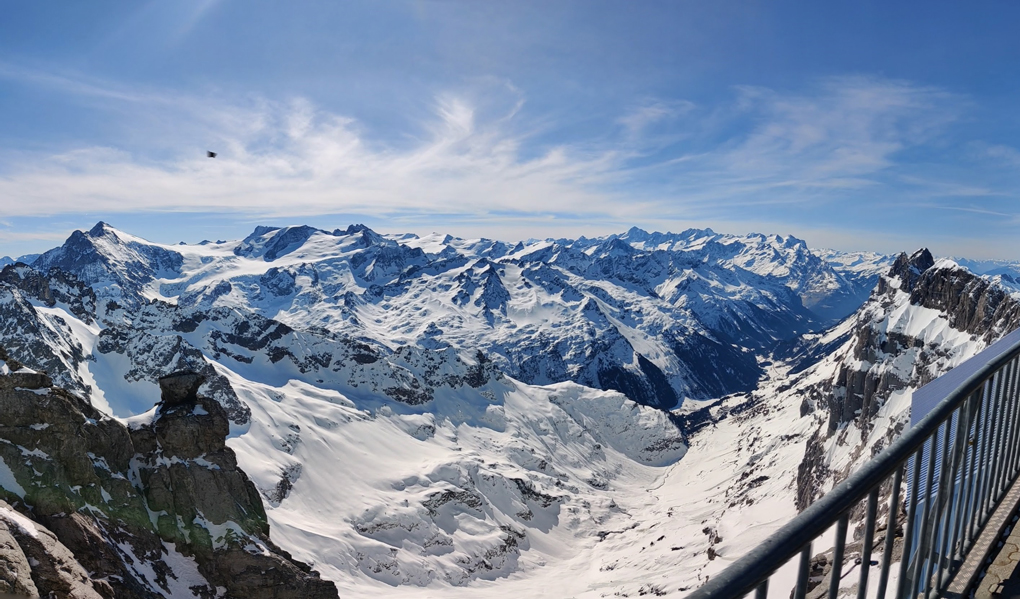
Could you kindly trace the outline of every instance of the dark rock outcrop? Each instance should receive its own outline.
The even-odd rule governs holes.
[[[194,373],[177,373],[160,380],[164,395],[150,422],[126,426],[99,413],[86,402],[41,378],[36,386],[0,384],[0,458],[14,476],[0,491],[0,544],[0,570],[19,572],[29,563],[35,592],[27,582],[16,583],[0,572],[0,591],[60,597],[146,599],[162,596],[222,597],[217,588],[226,589],[225,596],[251,598],[337,598],[335,586],[270,542],[268,523],[259,493],[238,465],[233,451],[224,444],[230,427],[227,413],[218,402],[195,393],[203,379]],[[206,584],[184,583],[189,574],[180,568],[199,573]]]
[[[198,401],[198,390],[205,381],[205,377],[197,373],[189,371],[181,371],[159,378],[159,384],[161,391],[161,401],[164,407],[171,407],[179,405],[196,405]]]
[[[922,249],[910,255],[901,253],[885,276],[881,277],[871,296],[855,316],[849,339],[838,358],[835,376],[806,390],[804,394],[805,407],[816,405],[828,410],[825,424],[808,443],[804,459],[798,470],[797,503],[799,509],[804,509],[819,496],[827,478],[834,483],[848,476],[850,466],[831,472],[821,449],[824,440],[836,436],[835,443],[852,446],[850,464],[867,457],[865,445],[873,432],[875,416],[893,393],[910,387],[919,388],[947,370],[946,361],[952,348],[939,337],[933,339],[922,334],[908,334],[890,324],[890,316],[907,305],[935,310],[954,329],[990,343],[1020,326],[1020,304],[995,282],[948,263],[937,264],[928,250]],[[874,443],[872,454],[885,446],[901,432],[904,421],[890,425]],[[848,423],[855,423],[860,437],[848,435]],[[809,347],[797,350],[806,354],[814,351]]]
[[[990,280],[973,274],[963,269],[954,269],[947,271],[925,271],[910,290],[910,300],[912,304],[938,310],[946,315],[951,327],[981,337],[989,343],[1020,325],[1020,304]]]
[[[913,289],[917,281],[923,273],[933,266],[935,262],[933,257],[927,248],[922,248],[908,257],[905,253],[901,253],[895,261],[888,274],[889,278],[896,278],[902,281],[904,290],[909,291]]]
[[[23,534],[21,523],[14,520],[12,508],[6,502],[0,501],[0,592],[18,596],[39,597],[39,592],[32,579],[32,573],[31,566],[18,538]]]
[[[934,260],[928,249],[920,249],[909,257],[904,253],[898,257],[887,276],[882,278],[873,295],[858,316],[851,363],[873,365],[887,362],[893,357],[915,353],[914,365],[907,374],[887,368],[867,368],[851,367],[844,362],[831,388],[828,432],[835,432],[842,424],[858,419],[862,432],[866,433],[875,414],[892,392],[911,386],[920,387],[934,379],[933,370],[923,367],[945,353],[945,348],[899,332],[885,330],[883,318],[875,318],[887,306],[892,305],[894,295],[897,291],[909,293],[909,304],[939,311],[953,329],[983,338],[988,344],[1020,325],[1020,303],[1013,299],[999,286],[962,268],[944,267],[934,268]]]
[[[50,307],[60,304],[64,304],[70,313],[88,324],[93,322],[96,312],[96,298],[94,290],[79,280],[76,276],[57,267],[52,268],[45,274],[23,263],[18,262],[4,267],[0,272],[0,282],[18,288],[28,296],[36,299]]]

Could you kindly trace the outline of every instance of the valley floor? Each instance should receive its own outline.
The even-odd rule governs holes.
[[[456,584],[419,571],[419,578],[398,580],[412,564],[395,562],[389,578],[343,556],[362,551],[351,533],[369,516],[375,521],[413,529],[418,523],[393,517],[393,504],[414,496],[409,482],[439,464],[463,466],[465,458],[492,455],[494,440],[466,422],[448,429],[442,427],[424,444],[407,435],[408,447],[355,448],[341,444],[330,448],[338,461],[349,450],[361,462],[332,469],[312,466],[304,469],[350,476],[349,483],[336,485],[336,495],[324,505],[302,504],[299,479],[293,496],[276,506],[268,506],[274,539],[298,558],[308,560],[347,597],[593,597],[658,595],[683,596],[708,576],[716,574],[795,515],[797,468],[804,458],[807,439],[821,426],[820,414],[801,414],[801,400],[794,391],[780,388],[788,377],[781,366],[754,394],[729,397],[701,408],[700,416],[709,415],[708,423],[690,437],[688,450],[682,459],[664,467],[640,464],[607,448],[605,488],[580,488],[543,524],[527,527],[527,547],[507,572]],[[265,435],[241,435],[231,441],[244,469],[258,481],[266,452],[248,443]],[[348,429],[352,439],[370,435],[367,430],[384,424],[367,418]],[[328,510],[335,525],[310,533],[320,519],[306,511]],[[316,411],[315,399],[296,399],[303,408],[287,408],[290,414]],[[404,531],[408,539],[383,538],[392,547],[408,547],[413,533]],[[454,516],[462,529],[478,521],[463,512]],[[521,395],[510,392],[506,403],[507,417],[512,419],[514,398]],[[550,451],[574,451],[564,443]],[[315,416],[298,424],[315,427]],[[451,459],[449,451],[471,454]],[[255,412],[255,427],[264,418]],[[443,441],[443,434],[457,437]]]

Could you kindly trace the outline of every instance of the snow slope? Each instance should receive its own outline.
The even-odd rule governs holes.
[[[23,361],[58,373],[97,406],[124,419],[143,418],[158,397],[155,378],[176,369],[197,370],[208,378],[202,392],[224,404],[233,421],[229,443],[264,498],[274,541],[339,585],[343,596],[578,596],[682,594],[738,557],[855,468],[902,429],[911,390],[977,352],[1016,323],[1010,290],[1000,279],[975,277],[952,262],[902,256],[889,271],[887,257],[809,251],[801,241],[783,236],[726,236],[705,229],[660,235],[637,230],[604,238],[506,243],[439,236],[380,235],[362,226],[329,232],[307,227],[259,228],[242,241],[173,246],[153,244],[100,224],[26,266],[9,266],[0,279],[3,343],[27,355]],[[832,329],[819,311],[851,301],[886,266],[870,297]],[[773,355],[781,340],[797,342]]]
[[[642,404],[672,408],[687,398],[702,399],[753,389],[762,373],[753,354],[849,314],[864,300],[874,281],[872,273],[840,270],[807,249],[805,243],[792,237],[719,235],[709,230],[691,230],[676,234],[649,233],[636,229],[599,239],[533,241],[512,246],[498,241],[457,239],[447,236],[380,235],[361,225],[330,232],[304,226],[280,228],[260,227],[242,241],[167,246],[150,243],[100,223],[87,232],[75,232],[64,245],[40,256],[33,265],[43,271],[56,267],[75,275],[96,291],[101,319],[113,319],[118,308],[132,313],[154,299],[198,312],[221,308],[255,312],[304,333],[341,335],[371,341],[393,349],[403,346],[483,352],[508,374],[531,385],[572,381],[592,387],[619,390]]]

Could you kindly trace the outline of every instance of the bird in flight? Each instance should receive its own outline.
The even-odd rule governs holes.
[[[207,151],[207,157],[210,158],[215,158],[217,155],[217,153],[212,151]]]

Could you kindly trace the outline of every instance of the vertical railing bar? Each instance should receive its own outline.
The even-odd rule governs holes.
[[[948,474],[944,477],[945,485],[945,492],[940,491],[939,509],[935,524],[937,533],[933,545],[933,558],[932,567],[936,583],[929,588],[937,590],[941,588],[947,561],[946,554],[951,528],[951,521],[956,504],[954,500],[956,471],[958,462],[957,455],[962,436],[963,414],[962,410],[957,410],[955,414],[957,422],[955,436],[952,442],[952,447],[948,455],[948,462],[943,458],[943,470],[948,469]]]
[[[1020,403],[1018,403],[1018,390],[1020,390],[1020,355],[1015,360],[1017,368],[1013,387],[1009,399],[1015,406],[1018,415],[1014,425],[1016,429],[1013,443],[1011,445],[1011,449],[1010,464],[1014,479],[1018,469],[1018,457],[1020,457],[1020,447],[1016,447],[1020,441]]]
[[[951,474],[951,465],[948,461],[952,427],[955,411],[945,420],[940,454],[936,458],[940,471],[936,494],[931,512],[930,527],[926,540],[927,558],[921,582],[921,593],[926,595],[930,587],[930,580],[935,565],[942,527],[943,515],[946,504],[946,490],[949,485],[948,481]],[[957,417],[957,428],[959,425],[959,418]],[[926,528],[930,525],[926,524]]]
[[[884,599],[888,585],[889,572],[895,540],[896,523],[898,518],[900,487],[902,483],[902,474],[905,466],[901,465],[896,470],[894,475],[888,514],[885,541],[880,571],[880,575],[876,599]]]
[[[965,419],[959,437],[961,441],[959,458],[960,462],[960,484],[958,494],[955,490],[955,476],[954,480],[954,509],[952,513],[950,526],[951,533],[947,547],[948,551],[947,557],[951,564],[955,562],[957,554],[957,543],[961,540],[962,528],[966,512],[969,470],[972,460],[968,458],[973,454],[970,441],[972,420],[975,414],[977,401],[975,393],[971,393],[966,399],[961,409]]]
[[[962,480],[964,497],[961,507],[961,513],[959,518],[957,535],[959,542],[959,552],[961,557],[966,554],[969,542],[967,524],[970,513],[970,504],[974,485],[976,457],[978,449],[977,437],[980,426],[980,419],[982,415],[980,389],[971,394],[971,409],[974,413],[971,418],[973,430],[968,426],[967,435],[967,452],[969,456],[966,466],[966,471]]]
[[[994,407],[992,403],[991,384],[993,379],[989,377],[983,382],[984,423],[981,432],[981,454],[978,460],[977,490],[974,495],[974,504],[971,525],[971,538],[974,538],[984,525],[984,511],[982,505],[984,498],[984,483],[988,470],[988,452],[991,445],[992,432],[996,426],[996,419],[994,419]]]
[[[1006,394],[1006,402],[1010,407],[1012,415],[1009,426],[1009,437],[1006,447],[1006,456],[1004,460],[1003,476],[1000,485],[1000,496],[1003,494],[1015,477],[1014,456],[1017,450],[1018,432],[1018,422],[1020,422],[1020,408],[1016,401],[1016,389],[1018,378],[1020,374],[1020,360],[1015,358],[1010,363],[1012,371]]]
[[[926,565],[928,549],[928,542],[930,534],[928,525],[931,508],[931,494],[934,481],[934,473],[939,435],[939,431],[945,429],[945,422],[943,422],[929,440],[930,447],[927,472],[925,477],[926,481],[925,490],[923,497],[924,505],[920,522],[921,531],[916,560],[914,566],[910,597],[916,597],[922,585],[922,575]],[[942,435],[949,434],[945,430]]]
[[[809,543],[801,550],[798,571],[798,577],[795,589],[794,599],[805,599],[806,596],[810,573],[811,547],[811,543]]]
[[[992,410],[990,388],[990,379],[986,379],[982,384],[982,398],[981,403],[983,415],[980,430],[976,432],[976,437],[979,448],[979,452],[975,474],[973,497],[969,508],[970,512],[968,532],[969,546],[974,543],[980,526],[980,519],[978,515],[983,481],[983,475],[987,467],[987,458],[988,430],[991,426]]]
[[[952,573],[952,548],[950,544],[950,538],[955,528],[953,521],[954,514],[959,511],[959,502],[955,500],[956,494],[956,473],[963,459],[963,455],[966,445],[966,434],[969,429],[969,399],[967,397],[956,412],[957,422],[956,432],[947,481],[946,506],[941,525],[940,539],[937,548],[938,564],[935,589],[941,591],[945,570],[948,565]]]
[[[768,591],[768,579],[759,584],[755,591],[755,599],[767,599]]]
[[[861,569],[858,587],[858,599],[866,599],[869,575],[871,563],[872,547],[874,536],[877,514],[878,496],[880,487],[875,487],[868,496],[866,513],[865,530],[862,548],[861,560]]]
[[[987,445],[984,452],[979,490],[978,501],[975,506],[975,511],[978,516],[978,531],[984,526],[987,500],[987,489],[989,474],[993,467],[995,436],[998,425],[998,409],[995,392],[997,373],[993,373],[988,382],[988,419],[986,426]]]
[[[1009,420],[1004,452],[1003,466],[999,484],[999,501],[1003,498],[1009,484],[1014,480],[1013,455],[1016,449],[1017,435],[1018,406],[1014,400],[1017,371],[1020,369],[1016,358],[1009,363],[1011,370],[1011,375],[1006,387],[1004,400],[1010,411],[1011,415]]]
[[[1009,398],[1014,368],[1012,360],[1002,368],[1005,372],[1002,388],[1000,392],[1004,415],[1003,420],[1003,443],[1000,449],[999,464],[995,480],[994,504],[998,505],[1002,495],[1003,487],[1008,470],[1006,457],[1009,451],[1009,444],[1012,438],[1013,427],[1012,422],[1015,415],[1014,407]]]
[[[998,370],[1001,374],[998,392],[998,399],[1000,406],[1000,430],[995,455],[995,466],[993,473],[991,488],[990,502],[991,506],[997,505],[999,496],[1000,482],[1003,470],[1003,454],[1007,443],[1010,414],[1010,407],[1006,395],[1010,371],[1008,364]]]
[[[1020,384],[1020,356],[1012,361],[1013,370],[1013,374],[1007,394],[1007,402],[1012,406],[1013,412],[1013,418],[1011,424],[1011,438],[1007,445],[1007,454],[1006,463],[1007,475],[1004,485],[1006,486],[1014,480],[1016,475],[1016,460],[1018,439],[1020,439],[1020,405],[1018,405],[1016,400],[1017,394],[1017,385]]]
[[[1017,375],[1008,400],[1013,404],[1017,412],[1017,416],[1014,422],[1014,437],[1011,444],[1010,464],[1011,480],[1015,480],[1020,466],[1017,459],[1020,458],[1020,447],[1016,446],[1020,443],[1020,357],[1017,357],[1016,368]]]
[[[996,458],[996,463],[993,475],[993,483],[988,510],[990,516],[999,502],[1001,496],[998,484],[1004,469],[1004,454],[1006,445],[1008,441],[1008,432],[1010,406],[1008,400],[1006,390],[1009,371],[1008,373],[1008,364],[999,369],[1001,380],[998,392],[998,401],[1000,405],[1000,430],[997,435]]]
[[[1001,368],[995,374],[994,394],[996,409],[996,428],[992,451],[989,457],[991,462],[984,501],[982,508],[986,516],[985,524],[995,503],[994,480],[998,472],[1002,441],[1002,434],[1004,426],[1003,418],[1004,404],[1001,400],[1002,376]]]
[[[904,541],[898,579],[897,590],[894,596],[898,599],[905,597],[908,589],[908,578],[907,574],[910,557],[910,550],[913,540],[916,517],[916,510],[919,493],[921,465],[924,443],[913,455],[914,463],[912,470],[912,475],[908,482],[909,496],[907,500],[908,511],[904,531]]]
[[[841,576],[849,519],[849,513],[844,513],[839,519],[837,524],[836,539],[832,568],[830,571],[830,576],[829,599],[838,599]]]

